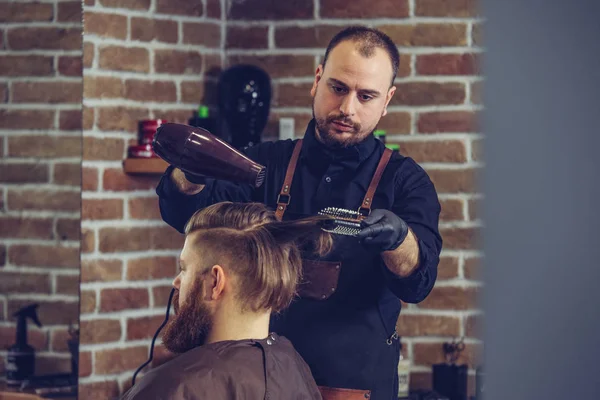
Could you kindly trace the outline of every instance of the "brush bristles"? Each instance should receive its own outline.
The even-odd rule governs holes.
[[[317,213],[320,215],[325,215],[333,217],[334,219],[327,227],[323,227],[323,230],[335,234],[350,236],[356,236],[361,230],[360,217],[362,216],[356,211],[334,207],[328,207]]]

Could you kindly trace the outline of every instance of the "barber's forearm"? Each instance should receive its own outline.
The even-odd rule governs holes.
[[[412,230],[409,229],[407,236],[401,245],[394,250],[382,252],[382,256],[383,260],[388,269],[394,274],[401,278],[410,276],[419,266],[419,262],[420,258],[418,242],[416,237]]]
[[[205,185],[197,184],[188,181],[185,177],[184,172],[177,168],[174,168],[171,174],[171,180],[175,185],[178,190],[182,193],[188,195],[194,195],[200,192],[204,189]]]

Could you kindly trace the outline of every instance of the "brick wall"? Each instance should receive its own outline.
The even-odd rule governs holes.
[[[442,344],[455,337],[465,336],[466,349],[460,361],[476,366],[480,343],[477,337],[481,317],[476,303],[481,286],[478,266],[481,254],[475,241],[480,225],[477,210],[476,170],[481,167],[480,136],[475,114],[480,107],[480,80],[478,66],[480,20],[473,0],[391,0],[342,2],[338,0],[291,1],[241,0],[236,1],[86,0],[84,30],[84,114],[82,300],[83,364],[81,392],[88,398],[108,398],[127,388],[133,371],[146,359],[151,336],[162,319],[181,238],[159,218],[154,190],[158,177],[126,176],[120,162],[125,156],[126,146],[136,140],[136,121],[146,117],[185,123],[199,102],[214,104],[214,80],[220,66],[241,62],[254,63],[266,69],[273,79],[274,96],[269,124],[264,134],[266,140],[276,138],[278,117],[294,116],[297,135],[302,135],[310,116],[310,84],[327,42],[336,31],[351,23],[363,23],[382,28],[400,45],[403,55],[395,98],[380,126],[388,131],[388,139],[426,168],[438,188],[443,208],[441,227],[445,242],[437,285],[430,297],[421,304],[405,306],[398,325],[412,365],[412,387],[429,387],[431,364],[443,361]]]
[[[44,326],[40,330],[30,321],[29,336],[30,343],[36,350],[36,374],[70,372],[70,356],[67,350],[67,328],[71,322],[76,328],[78,321],[80,173],[81,149],[81,3],[76,1],[10,2],[1,1],[0,6],[0,311],[0,380],[4,380],[4,360],[7,348],[14,344],[16,324],[12,315],[18,308],[34,302],[39,304],[39,319]]]

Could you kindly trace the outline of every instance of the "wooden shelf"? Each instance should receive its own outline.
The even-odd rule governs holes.
[[[168,165],[165,161],[159,158],[151,158],[147,159],[141,158],[128,158],[123,161],[123,166],[125,173],[130,174],[162,174],[167,169]]]

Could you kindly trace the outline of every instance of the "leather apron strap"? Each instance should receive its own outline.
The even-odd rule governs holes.
[[[372,200],[378,185],[385,169],[390,159],[393,152],[390,148],[385,148],[384,152],[381,157],[378,165],[359,210],[359,213],[365,216],[370,214],[371,210]]]
[[[291,198],[290,191],[293,179],[294,174],[302,145],[303,140],[299,139],[296,143],[295,147],[293,151],[292,156],[288,165],[283,185],[277,199],[277,206],[275,214],[276,218],[281,221],[286,209],[290,202]]]

